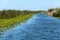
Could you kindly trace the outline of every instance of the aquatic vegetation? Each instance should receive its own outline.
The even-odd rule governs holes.
[[[20,24],[20,23],[25,21],[32,17],[33,14],[25,14],[27,15],[20,16],[14,17],[16,18],[5,19],[1,19],[0,22],[0,31],[6,31],[4,30],[9,29],[13,27],[18,24]]]
[[[60,40],[60,20],[56,18],[49,16],[48,16],[44,14],[37,14],[35,15],[25,23],[24,23],[20,25],[16,25],[18,26],[7,31],[1,36],[0,35],[0,40]]]

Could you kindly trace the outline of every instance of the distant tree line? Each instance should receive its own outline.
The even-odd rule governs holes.
[[[60,17],[60,9],[56,9],[56,11],[53,16],[56,17]]]
[[[53,14],[54,17],[60,17],[60,8],[52,8],[47,10],[49,11],[47,12],[53,12]],[[54,12],[52,11],[56,11]]]
[[[38,11],[34,11],[24,10],[20,11],[22,10],[4,10],[0,11],[0,19],[6,19],[13,18],[18,16],[22,16],[28,14],[32,14],[35,13],[33,14],[39,13],[43,13],[47,12],[42,10]]]

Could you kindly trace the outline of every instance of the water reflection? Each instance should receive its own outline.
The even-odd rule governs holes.
[[[59,19],[48,16],[45,14],[37,14],[35,15],[25,23],[20,24],[22,25],[17,25],[17,27],[13,28],[12,29],[7,31],[7,32],[4,33],[4,36],[3,34],[1,39],[0,37],[0,40],[60,40],[60,20]]]

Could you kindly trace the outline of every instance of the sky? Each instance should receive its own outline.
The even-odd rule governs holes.
[[[5,8],[5,10],[9,9],[22,10],[48,10],[49,8],[53,8],[60,7],[60,0],[0,0],[0,10],[4,10]]]

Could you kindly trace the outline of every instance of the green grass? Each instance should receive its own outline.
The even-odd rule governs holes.
[[[27,14],[23,16],[18,16],[14,18],[6,19],[1,19],[0,22],[0,31],[3,31],[11,28],[19,23],[23,22],[27,20],[32,17],[33,14]]]

